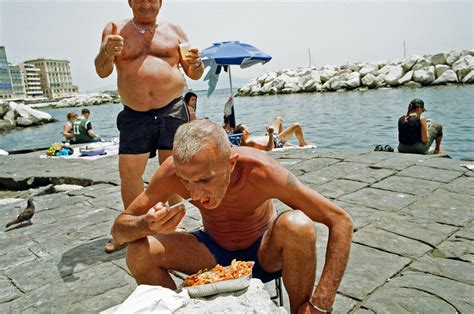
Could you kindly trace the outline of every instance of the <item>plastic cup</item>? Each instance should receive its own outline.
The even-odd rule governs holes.
[[[189,51],[190,48],[191,50],[191,44],[189,43],[183,43],[179,44],[180,53],[183,60],[185,57],[185,56]]]

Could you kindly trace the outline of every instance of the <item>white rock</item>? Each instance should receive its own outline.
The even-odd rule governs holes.
[[[375,75],[375,74],[378,70],[378,66],[375,64],[370,63],[362,67],[360,71],[359,70],[360,75],[364,77],[365,76],[370,73]]]
[[[394,68],[394,66],[390,64],[388,64],[386,65],[377,71],[377,75],[384,74],[386,75],[387,74]]]
[[[39,123],[48,122],[52,120],[52,116],[50,114],[31,108],[26,105],[13,102],[10,102],[9,105],[10,109],[16,112],[16,115],[24,118],[31,119],[35,124]]]
[[[400,85],[402,85],[412,80],[413,76],[413,72],[415,71],[411,70],[407,72],[403,77],[398,80],[400,81],[398,81]]]
[[[390,70],[390,72],[386,75],[385,80],[389,86],[397,86],[400,84],[399,81],[403,76],[404,75],[404,71],[401,65],[397,66],[393,66]]]
[[[16,125],[21,126],[28,126],[33,125],[33,120],[29,118],[25,118],[20,116],[16,120]]]
[[[336,71],[331,69],[327,69],[325,68],[324,70],[320,71],[320,78],[321,82],[326,82],[331,78],[336,75],[337,72]]]
[[[285,309],[281,307],[277,307],[270,297],[269,293],[265,290],[262,282],[258,279],[251,279],[251,283],[247,290],[229,293],[220,294],[216,296],[212,296],[205,298],[191,298],[189,303],[175,311],[175,313],[271,313],[280,314],[287,313]]]
[[[453,51],[451,52],[450,52],[446,58],[446,64],[451,66],[452,64],[458,60],[462,53]]]
[[[422,86],[423,85],[417,82],[411,81],[408,82],[407,81],[404,85],[404,86],[412,88],[421,88]]]
[[[443,53],[439,53],[432,56],[431,57],[431,63],[434,65],[446,64],[446,55]]]
[[[419,56],[416,56],[416,55],[404,60],[401,65],[405,72],[411,70],[414,65],[415,65],[419,58]]]
[[[15,111],[16,110],[10,110],[4,115],[3,120],[8,122],[11,124],[9,125],[15,126],[16,124],[16,119],[17,115]]]
[[[321,84],[321,75],[319,71],[317,70],[313,70],[311,74],[312,78],[312,80],[313,80],[317,83]]]
[[[454,63],[452,64],[452,68],[456,73],[459,79],[462,80],[464,77],[466,75],[472,70],[474,69],[474,57],[470,55],[467,55],[460,58]]]
[[[462,83],[467,84],[474,84],[474,69],[472,70],[466,75],[464,77],[462,80]]]
[[[14,125],[13,125],[8,121],[4,120],[0,120],[0,130],[5,130],[10,129],[14,127]]]
[[[377,88],[380,87],[384,86],[386,82],[385,79],[386,75],[385,74],[382,74],[378,75],[375,79],[375,83]]]
[[[430,60],[427,59],[422,57],[423,58],[419,58],[416,63],[412,68],[414,71],[419,70],[423,68],[425,68],[432,65]]]
[[[270,82],[266,83],[262,86],[260,90],[261,90],[261,92],[265,94],[270,93],[273,87],[272,82],[271,80]]]
[[[444,72],[451,69],[449,66],[443,64],[439,64],[435,66],[435,73],[437,78],[441,76]]]
[[[450,83],[458,83],[458,79],[456,73],[452,70],[447,70],[432,83],[434,85],[438,85]]]
[[[361,80],[362,84],[367,87],[372,88],[376,87],[376,81],[375,83],[376,78],[372,73],[368,73],[368,74],[364,76]]]
[[[83,187],[84,186],[76,185],[65,184],[62,184],[58,185],[54,185],[54,188],[55,192],[67,192],[82,189]]]
[[[426,67],[419,70],[415,70],[413,76],[413,80],[423,85],[428,85],[432,84],[435,80],[435,67],[433,66],[428,66],[430,67]]]
[[[352,89],[360,87],[361,83],[360,77],[360,73],[356,72],[352,72],[346,82],[347,88]]]
[[[266,78],[265,81],[265,83],[271,82],[276,79],[278,75],[277,74],[276,72],[270,72]]]
[[[331,90],[335,91],[341,89],[347,88],[347,86],[346,81],[336,79],[332,82],[331,82],[330,86]]]

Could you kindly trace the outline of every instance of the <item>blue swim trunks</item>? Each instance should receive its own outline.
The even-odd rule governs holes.
[[[274,273],[265,272],[262,268],[258,260],[258,253],[263,235],[252,245],[249,248],[241,250],[227,250],[218,245],[209,234],[201,230],[189,232],[193,235],[208,248],[214,257],[217,263],[223,266],[226,266],[230,265],[233,259],[244,261],[254,261],[255,263],[252,272],[252,277],[260,279],[264,283],[281,277],[282,275],[281,270]]]

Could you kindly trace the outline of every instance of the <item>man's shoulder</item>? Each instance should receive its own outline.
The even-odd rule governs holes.
[[[262,174],[270,172],[276,169],[281,167],[281,165],[264,151],[260,150],[250,147],[237,147],[236,150],[239,155],[239,161],[243,167],[248,168],[252,173],[257,174]]]

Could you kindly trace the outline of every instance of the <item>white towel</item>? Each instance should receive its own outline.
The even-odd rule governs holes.
[[[113,313],[154,313],[167,314],[172,313],[189,302],[190,298],[186,290],[184,290],[178,294],[173,290],[159,286],[145,285],[139,285],[135,290]],[[110,313],[108,310],[101,313]]]

